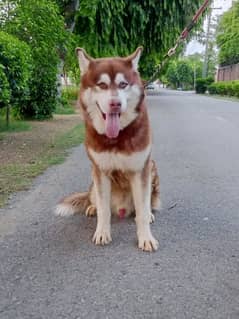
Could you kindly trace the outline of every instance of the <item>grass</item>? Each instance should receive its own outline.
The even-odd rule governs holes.
[[[66,86],[68,87],[63,87],[62,92],[61,98],[59,100],[56,108],[54,112],[56,114],[74,114],[75,112],[73,105],[78,98],[78,94],[79,88],[75,86]]]
[[[54,112],[56,114],[63,114],[61,115],[66,114],[66,115],[70,114],[74,114],[75,112],[75,111],[72,105],[69,104],[71,103],[63,103],[65,104],[61,103],[58,103]]]
[[[31,130],[31,126],[30,123],[23,121],[10,120],[10,123],[8,127],[5,119],[0,118],[0,133],[7,132],[17,132]]]
[[[25,190],[31,185],[33,178],[40,174],[47,168],[52,165],[59,164],[63,162],[67,154],[67,149],[74,146],[78,145],[83,142],[84,138],[84,128],[82,124],[76,126],[72,129],[66,133],[58,135],[55,139],[48,142],[44,147],[40,156],[37,156],[29,163],[5,164],[0,166],[0,207],[3,207],[6,203],[8,199],[10,194],[21,190]]]

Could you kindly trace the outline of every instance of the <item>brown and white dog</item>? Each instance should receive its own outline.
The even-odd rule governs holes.
[[[111,240],[111,213],[117,214],[120,218],[134,213],[137,227],[138,247],[145,251],[157,250],[158,242],[153,236],[150,229],[150,222],[154,221],[153,209],[157,209],[159,205],[159,179],[155,163],[151,158],[152,139],[148,116],[144,98],[144,89],[137,70],[142,49],[140,46],[134,53],[127,57],[105,58],[93,59],[82,48],[77,48],[77,52],[81,74],[80,103],[84,117],[86,131],[85,144],[88,155],[92,163],[92,172],[93,182],[88,192],[73,194],[63,199],[56,209],[56,215],[66,216],[81,212],[85,212],[89,217],[97,213],[97,225],[93,240],[97,244],[108,244]]]

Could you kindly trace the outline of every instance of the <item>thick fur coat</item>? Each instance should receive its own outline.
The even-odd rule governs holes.
[[[81,48],[77,48],[77,53],[81,72],[80,101],[86,128],[85,144],[87,153],[92,165],[92,177],[93,181],[88,192],[72,194],[61,201],[55,210],[58,215],[65,216],[77,213],[84,213],[89,216],[97,214],[97,225],[93,240],[96,244],[108,244],[111,240],[111,213],[116,214],[121,218],[134,214],[137,227],[138,247],[146,252],[158,249],[158,242],[151,234],[150,223],[155,220],[151,210],[159,208],[159,179],[155,163],[151,158],[152,139],[143,86],[138,71],[138,64],[142,49],[140,46],[131,56],[124,57],[93,59]]]

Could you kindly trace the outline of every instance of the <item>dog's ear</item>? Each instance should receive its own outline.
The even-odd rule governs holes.
[[[83,48],[76,48],[76,53],[78,58],[80,70],[81,71],[81,75],[85,74],[87,71],[90,63],[93,59],[89,56]]]
[[[129,61],[131,61],[133,69],[136,71],[138,70],[138,65],[141,54],[143,50],[143,47],[138,47],[135,51],[135,52],[131,54],[131,55],[126,58]]]

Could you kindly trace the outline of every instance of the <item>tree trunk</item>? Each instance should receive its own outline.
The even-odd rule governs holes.
[[[7,129],[9,127],[10,119],[10,106],[8,103],[6,110],[6,121]]]

